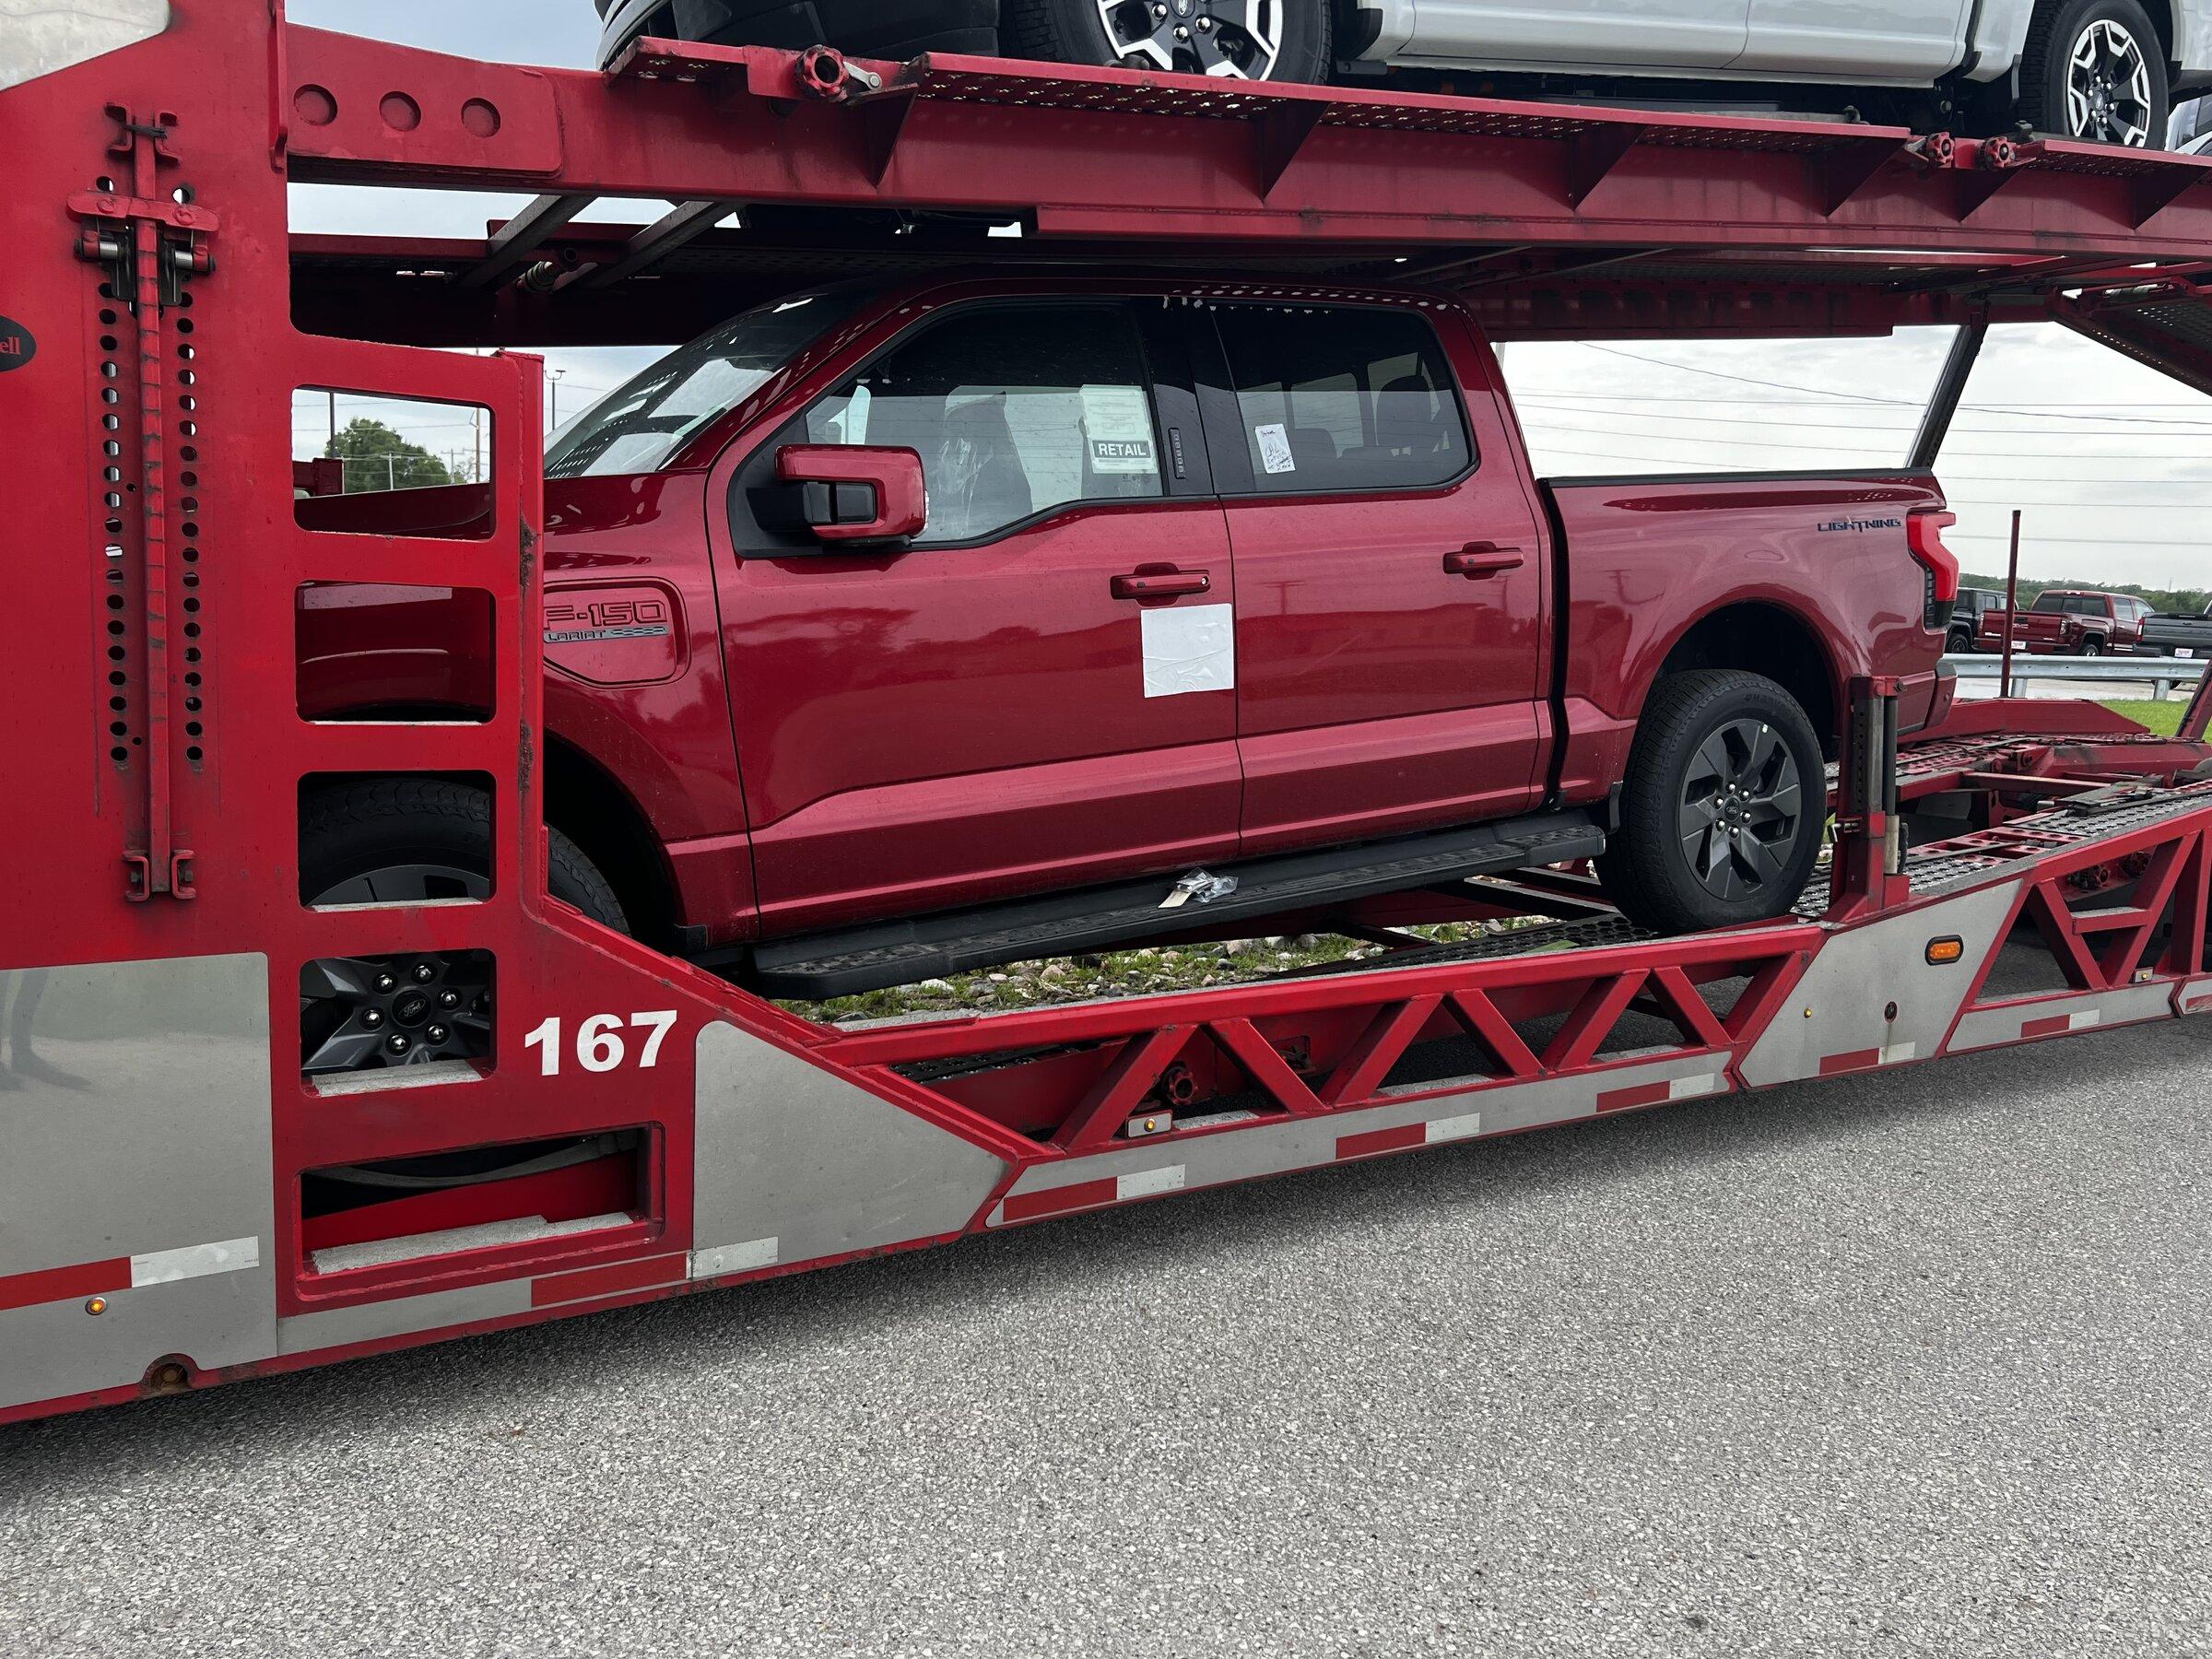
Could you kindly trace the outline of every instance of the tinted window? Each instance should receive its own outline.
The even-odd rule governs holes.
[[[1216,312],[1254,477],[1260,490],[1283,493],[1423,488],[1448,482],[1467,471],[1472,453],[1453,375],[1430,324],[1416,314],[1393,311],[1236,305]]]
[[[2068,601],[2067,609],[2075,614],[2101,617],[2107,615],[2106,602],[2100,598],[2090,595],[2075,595]]]
[[[2058,594],[2045,594],[2038,598],[2031,608],[2037,613],[2045,614],[2064,613],[2069,606],[2069,595]]]
[[[930,498],[926,543],[961,542],[986,536],[1058,506],[1078,501],[1157,498],[1163,493],[1159,454],[1142,349],[1133,320],[1124,308],[1040,306],[983,306],[957,315],[888,353],[810,410],[805,419],[809,442],[912,448],[922,456]]]

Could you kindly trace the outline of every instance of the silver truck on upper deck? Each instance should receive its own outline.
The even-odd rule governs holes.
[[[976,53],[1185,72],[1227,78],[1316,82],[1394,72],[1460,91],[1689,107],[1725,102],[1817,112],[1855,109],[1868,117],[1979,135],[2023,124],[2038,132],[2141,147],[2164,147],[2174,100],[2212,87],[2212,0],[596,0],[606,23],[601,56],[609,63],[641,33],[724,44],[832,45],[870,56],[903,58],[926,51]]]

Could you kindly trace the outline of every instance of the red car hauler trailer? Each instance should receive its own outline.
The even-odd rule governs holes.
[[[1949,323],[1961,332],[1915,454],[1932,461],[1989,323],[2052,319],[2212,390],[2212,179],[2206,162],[2052,142],[1969,144],[1878,127],[1634,113],[925,59],[904,66],[644,41],[606,76],[477,64],[291,27],[266,0],[138,2],[44,11],[0,48],[0,149],[9,159],[0,360],[16,603],[6,657],[13,777],[0,806],[10,886],[0,928],[0,1421],[160,1394],[841,1262],[1086,1209],[1596,1115],[2212,1010],[2210,692],[2171,741],[2084,704],[1976,704],[1900,748],[1895,681],[1852,683],[1832,853],[1793,917],[1741,931],[1659,937],[1629,927],[1574,868],[1313,909],[1304,920],[1392,944],[1351,969],[1101,1002],[841,1030],[806,1020],[546,899],[538,364],[423,347],[669,341],[757,299],[837,275],[984,263],[1143,261],[1350,285],[1409,274],[1463,295],[1498,339],[1862,333]],[[489,411],[489,534],[306,529],[293,509],[288,405],[301,387],[441,402]],[[354,582],[479,594],[491,705],[475,721],[314,722],[299,713],[298,594]],[[495,802],[488,889],[447,899],[304,906],[298,874],[303,790],[321,780],[475,780]],[[288,182],[527,190],[536,200],[485,242],[288,237]],[[473,1060],[305,1077],[300,1015],[341,973],[363,977],[393,1034],[467,1019],[485,1039]],[[609,195],[669,199],[671,213],[642,231],[591,226],[583,210]],[[1447,947],[1397,930],[1416,923],[1512,918],[1526,925]]]

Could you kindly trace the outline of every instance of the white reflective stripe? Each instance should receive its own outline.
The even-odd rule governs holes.
[[[1676,1101],[1705,1096],[1721,1091],[1724,1080],[1716,1074],[1701,1074],[1673,1079],[1669,1083],[1669,1100]]]
[[[1880,1050],[1880,1064],[1887,1065],[1901,1063],[1914,1059],[1918,1053],[1917,1042],[1908,1041],[1886,1046]]]
[[[1428,1144],[1435,1144],[1474,1137],[1481,1133],[1481,1115],[1477,1112],[1430,1121],[1426,1126],[1425,1139]]]
[[[693,1279],[713,1278],[771,1265],[779,1260],[780,1239],[772,1237],[716,1248],[691,1252],[688,1277]]]
[[[1182,1189],[1185,1183],[1185,1166],[1179,1164],[1159,1169],[1122,1175],[1117,1178],[1117,1200],[1123,1201]]]
[[[2069,1029],[2075,1030],[2084,1030],[2100,1025],[2102,1010],[2093,1008],[2076,1012],[2069,1017]]]
[[[260,1265],[259,1238],[249,1238],[133,1255],[131,1261],[133,1288],[254,1268]]]

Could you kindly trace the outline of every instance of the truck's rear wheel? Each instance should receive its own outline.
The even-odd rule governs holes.
[[[489,894],[493,830],[491,802],[482,791],[445,780],[404,777],[352,782],[315,794],[304,806],[300,830],[302,901],[312,905],[420,902],[432,900],[482,898]],[[609,927],[629,931],[621,905],[603,875],[565,834],[552,830],[548,891]]]
[[[2078,654],[2085,658],[2093,658],[2101,657],[2105,653],[2105,641],[2094,635],[2084,639],[2078,648]]]
[[[2019,117],[2037,132],[2153,150],[2165,147],[2171,107],[2166,49],[2141,0],[2044,0],[2030,29],[2018,68]]]
[[[1333,51],[1332,0],[1003,0],[1001,31],[1005,50],[1011,55],[1055,61],[1155,69],[1239,79],[1321,84],[1329,78]]]
[[[1667,933],[1752,924],[1784,914],[1803,894],[1818,856],[1826,823],[1825,773],[1820,747],[1804,710],[1782,685],[1748,672],[1701,670],[1671,676],[1654,688],[1639,727],[1625,783],[1621,828],[1598,866],[1609,897],[1634,922]]]

